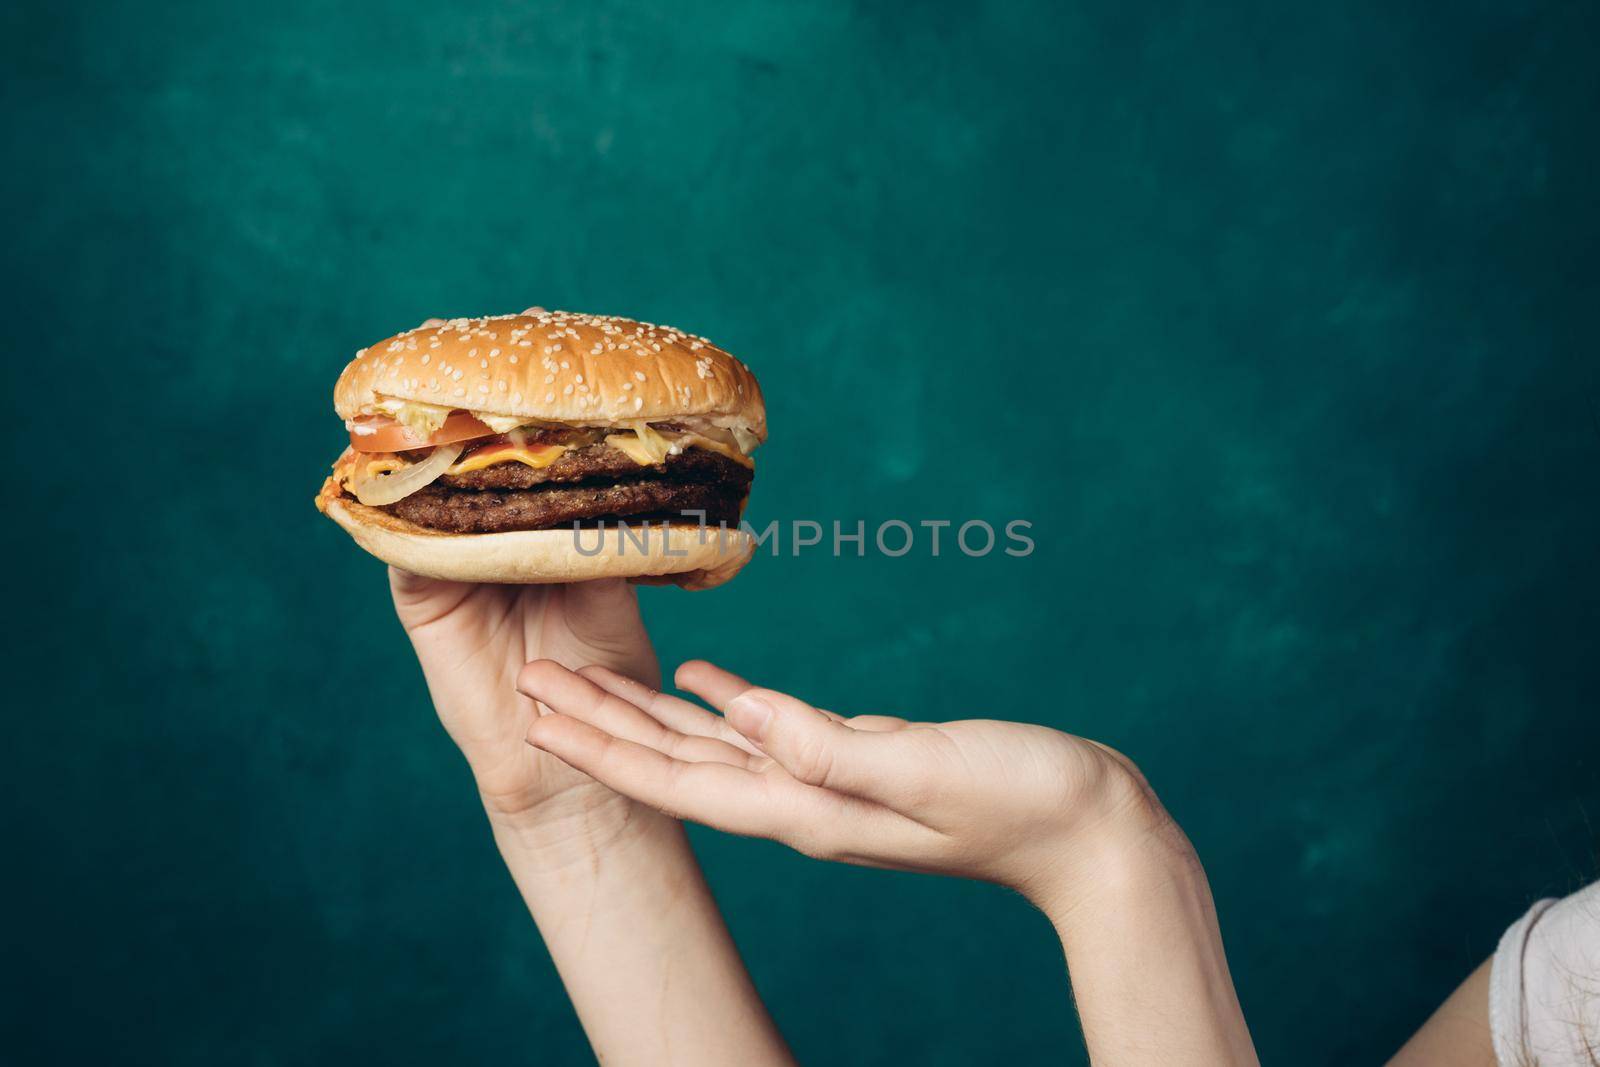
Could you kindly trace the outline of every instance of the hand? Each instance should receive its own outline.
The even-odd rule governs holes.
[[[706,662],[688,662],[677,673],[677,684],[724,712],[725,718],[597,666],[575,673],[555,663],[538,661],[523,669],[517,687],[555,712],[529,723],[528,742],[615,789],[657,809],[734,833],[777,839],[809,855],[865,865],[951,874],[1011,885],[1052,915],[1070,907],[1109,844],[1117,848],[1172,826],[1132,762],[1103,745],[1044,727],[989,720],[925,723],[874,715],[845,718],[779,692],[759,688]]]
[[[846,718],[748,683],[705,662],[686,663],[676,682],[724,712],[724,718],[596,666],[574,673],[553,662],[535,662],[523,669],[517,686],[553,710],[530,725],[528,741],[619,791],[658,809],[729,831],[778,839],[810,855],[866,865],[945,873],[994,881],[1018,889],[1048,915],[1062,941],[1090,1059],[1097,1064],[1255,1064],[1255,1052],[1232,986],[1209,889],[1194,852],[1132,763],[1104,745],[1041,727],[985,720],[932,724],[881,716]]]
[[[617,793],[525,743],[540,709],[514,686],[527,661],[606,665],[620,684],[659,685],[659,667],[638,613],[634,589],[621,580],[527,587],[447,583],[390,570],[396,608],[417,652],[441,721],[471,765],[503,857],[538,926],[600,1062],[788,1064],[793,1062],[749,979],[678,823]]]
[[[586,846],[628,824],[633,805],[587,776],[530,748],[523,739],[539,714],[533,701],[519,695],[514,686],[518,671],[530,660],[543,658],[571,665],[599,663],[648,685],[659,684],[659,666],[639,615],[634,589],[621,579],[548,586],[471,585],[423,578],[390,568],[390,581],[397,613],[413,644],[441,721],[470,764],[487,811],[500,829],[552,828],[564,838],[580,837]]]

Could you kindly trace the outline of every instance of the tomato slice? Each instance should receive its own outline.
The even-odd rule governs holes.
[[[423,437],[395,420],[380,416],[364,417],[354,421],[362,430],[350,432],[351,447],[358,452],[396,452],[448,444],[493,435],[493,430],[468,412],[452,411],[442,426],[430,436]]]

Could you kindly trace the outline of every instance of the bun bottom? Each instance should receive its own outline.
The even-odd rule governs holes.
[[[513,584],[552,584],[620,577],[647,584],[676,584],[691,590],[712,588],[732,578],[754,554],[754,541],[746,531],[654,522],[626,529],[567,529],[461,534],[434,531],[348,499],[326,495],[317,502],[364,550],[394,567],[422,576],[453,581]]]

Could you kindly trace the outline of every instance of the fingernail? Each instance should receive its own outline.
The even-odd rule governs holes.
[[[763,737],[773,711],[773,707],[760,697],[750,694],[742,694],[730,701],[725,710],[725,716],[740,733],[759,740]]]

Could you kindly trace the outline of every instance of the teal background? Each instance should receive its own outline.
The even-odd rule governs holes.
[[[1580,3],[886,4],[823,3],[22,3],[4,12],[8,479],[5,743],[4,1059],[25,1063],[585,1063],[589,1053],[540,943],[491,846],[465,768],[438,726],[386,599],[382,570],[310,506],[341,439],[329,389],[354,349],[427,317],[552,307],[625,313],[702,332],[748,360],[767,388],[772,426],[750,511],[758,519],[1030,518],[1039,546],[1031,558],[767,558],[715,593],[643,593],[666,662],[700,654],[842,710],[1033,719],[1102,739],[1136,756],[1196,843],[1211,874],[1241,996],[1268,1063],[1369,1063],[1394,1050],[1528,903],[1596,876],[1600,407],[1595,325],[1600,11]],[[772,845],[696,832],[699,851],[762,990],[798,1052],[812,1063],[1082,1062],[1058,950],[1041,918],[997,888],[820,865]]]

